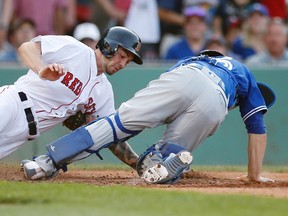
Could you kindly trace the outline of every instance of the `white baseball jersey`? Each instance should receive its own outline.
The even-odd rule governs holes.
[[[39,36],[31,40],[41,43],[41,60],[46,65],[54,63],[63,65],[67,72],[59,80],[51,81],[40,79],[38,75],[31,70],[25,75],[19,78],[13,85],[0,88],[0,115],[1,119],[5,119],[0,127],[0,158],[1,158],[12,152],[14,148],[17,148],[27,140],[28,136],[28,132],[27,120],[23,109],[26,106],[31,106],[32,111],[37,122],[38,134],[45,131],[62,122],[68,117],[74,114],[79,110],[89,115],[93,115],[97,117],[101,117],[115,113],[114,98],[112,87],[105,74],[97,76],[97,70],[96,57],[93,50],[70,36]],[[20,91],[24,92],[28,98],[28,104],[23,105],[18,95]],[[8,110],[12,112],[12,115],[7,115]],[[11,126],[7,127],[8,122]],[[19,114],[21,116],[14,117]]]

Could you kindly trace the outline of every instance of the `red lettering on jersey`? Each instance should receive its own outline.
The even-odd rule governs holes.
[[[62,83],[74,92],[74,94],[78,96],[81,92],[83,84],[78,78],[74,78],[73,74],[72,73],[68,71],[65,75],[62,81],[60,82]]]
[[[75,78],[69,87],[69,89],[71,89],[74,93],[75,87],[79,82],[80,82],[78,78]]]
[[[93,114],[96,110],[96,105],[93,101],[93,99],[91,96],[88,100],[88,101],[86,105],[84,105],[85,113],[89,115]]]
[[[76,95],[79,95],[82,89],[83,84],[81,83],[83,82],[79,82],[77,87],[76,88],[74,92]]]
[[[67,86],[69,86],[69,82],[73,79],[73,74],[69,72],[67,72],[64,77],[62,81],[60,82]]]

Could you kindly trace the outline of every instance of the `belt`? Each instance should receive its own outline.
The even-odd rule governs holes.
[[[26,115],[27,123],[28,121],[29,135],[33,136],[36,135],[37,135],[37,126],[36,128],[37,123],[34,118],[32,111],[30,107],[26,108],[24,108],[24,110]],[[18,92],[19,96],[21,100],[21,102],[27,101],[28,99],[25,93],[23,92]]]
[[[221,88],[224,92],[227,98],[227,95],[225,89],[225,85],[224,83],[218,75],[210,70],[209,68],[198,64],[192,64],[194,63],[187,65],[187,67],[194,67],[198,69],[204,74],[211,80],[219,86],[221,87]]]

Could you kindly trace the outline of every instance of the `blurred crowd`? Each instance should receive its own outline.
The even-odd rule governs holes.
[[[288,65],[287,23],[288,19],[288,0],[182,0],[49,0],[45,1],[33,0],[0,0],[0,65],[4,63],[22,64],[17,54],[17,48],[23,43],[39,35],[53,34],[58,35],[70,35],[94,49],[101,35],[107,28],[117,25],[124,26],[134,31],[140,36],[142,43],[141,55],[146,63],[153,62],[176,61],[187,56],[198,55],[201,50],[208,49],[215,50],[232,57],[249,65]]]

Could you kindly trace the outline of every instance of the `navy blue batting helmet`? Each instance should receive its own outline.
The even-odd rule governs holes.
[[[115,26],[110,28],[103,34],[101,38],[98,42],[95,48],[99,48],[103,55],[107,57],[112,57],[116,53],[119,46],[120,46],[126,50],[134,54],[134,58],[133,61],[138,64],[142,64],[143,62],[139,54],[139,53],[141,46],[141,40],[139,36],[134,32],[124,27],[119,26]]]

